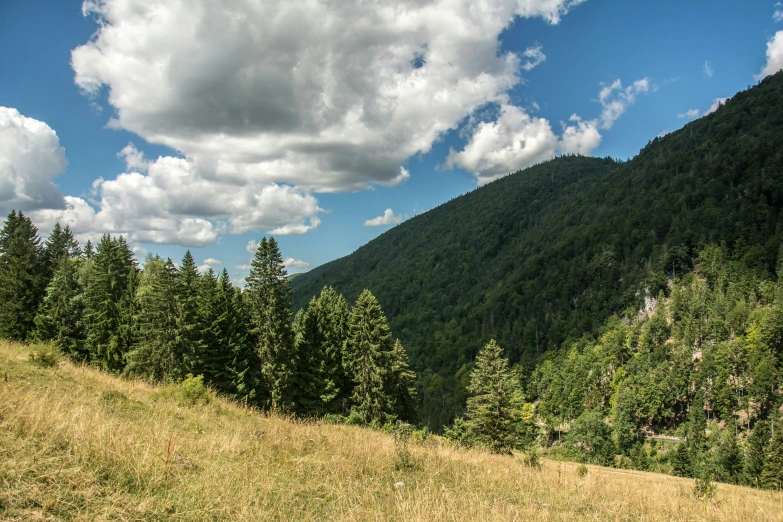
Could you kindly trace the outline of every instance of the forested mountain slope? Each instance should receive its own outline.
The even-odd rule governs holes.
[[[428,426],[438,426],[461,408],[460,391],[467,365],[486,341],[495,337],[513,361],[527,361],[569,339],[596,332],[609,315],[640,304],[646,295],[657,296],[671,277],[691,270],[696,253],[708,244],[724,244],[733,257],[762,274],[773,274],[781,239],[783,186],[783,73],[778,73],[732,98],[716,112],[686,125],[683,129],[652,141],[634,158],[626,162],[580,157],[562,157],[506,177],[396,226],[348,256],[322,266],[292,280],[296,309],[302,306],[325,285],[332,285],[352,301],[365,287],[371,290],[383,305],[395,333],[400,336],[419,375],[421,411]]]

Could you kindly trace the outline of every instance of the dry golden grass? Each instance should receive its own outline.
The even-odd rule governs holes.
[[[783,494],[720,484],[713,500],[703,501],[692,496],[693,481],[664,476],[591,467],[586,477],[578,477],[575,465],[544,461],[541,470],[524,466],[520,458],[495,456],[451,447],[433,440],[410,447],[414,469],[399,469],[394,441],[390,436],[362,428],[298,422],[257,413],[218,399],[202,406],[182,407],[173,399],[155,398],[153,387],[62,362],[49,369],[29,363],[30,347],[0,342],[0,519],[9,520],[530,520],[783,520]]]

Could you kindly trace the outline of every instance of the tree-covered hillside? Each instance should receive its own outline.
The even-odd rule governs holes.
[[[348,256],[312,270],[292,281],[295,310],[329,284],[352,300],[366,287],[383,303],[392,327],[410,353],[412,367],[417,370],[421,418],[433,429],[442,425],[462,409],[470,362],[491,337],[497,339],[514,362],[523,362],[584,334],[595,333],[608,317],[666,289],[668,280],[693,268],[696,253],[709,244],[725,244],[728,252],[762,274],[773,274],[781,239],[783,189],[783,72],[736,96],[712,114],[686,125],[683,129],[652,141],[635,157],[627,162],[581,157],[562,157],[498,180],[395,227]]]

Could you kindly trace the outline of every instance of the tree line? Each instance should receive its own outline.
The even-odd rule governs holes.
[[[189,250],[178,267],[171,259],[148,255],[141,268],[123,236],[104,235],[94,246],[89,240],[82,249],[69,228],[57,224],[43,243],[35,226],[22,212],[10,211],[0,232],[0,337],[18,341],[51,342],[72,360],[94,365],[112,373],[141,378],[154,382],[176,382],[190,376],[200,376],[217,392],[257,407],[307,417],[332,415],[349,422],[378,426],[397,420],[415,419],[415,375],[409,367],[407,354],[399,340],[394,340],[382,308],[370,291],[363,291],[352,308],[332,287],[326,287],[292,318],[291,286],[277,243],[273,237],[261,239],[243,290],[233,285],[225,268],[217,275],[212,269],[200,274]]]

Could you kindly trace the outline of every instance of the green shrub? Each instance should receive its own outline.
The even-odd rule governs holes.
[[[584,477],[588,474],[589,470],[587,466],[584,464],[580,464],[576,469],[577,475],[580,477]]]
[[[43,346],[30,352],[29,359],[34,365],[45,368],[50,368],[55,366],[60,361],[60,353],[54,348],[50,346]]]
[[[175,399],[180,405],[189,406],[193,406],[199,404],[208,404],[211,400],[214,394],[211,389],[204,384],[202,375],[194,376],[188,374],[187,378],[179,383],[161,387],[158,391],[153,394],[153,399]]]

